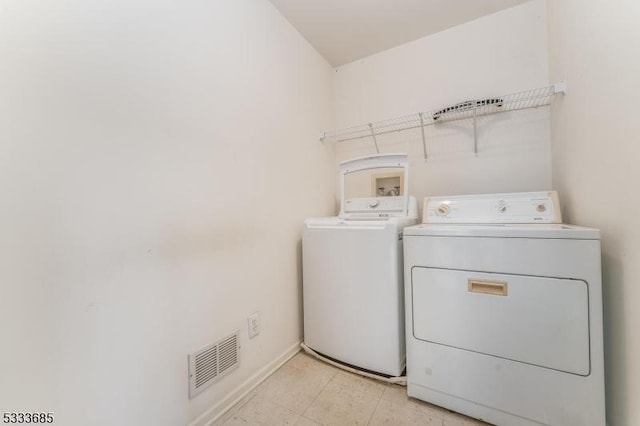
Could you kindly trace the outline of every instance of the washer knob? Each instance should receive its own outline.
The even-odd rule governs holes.
[[[378,206],[379,202],[379,200],[375,199],[370,199],[368,205],[369,203],[369,207],[374,208]]]
[[[545,212],[546,210],[547,209],[545,204],[538,204],[536,208],[537,211],[540,212]]]
[[[439,216],[445,216],[450,213],[450,206],[447,204],[443,203],[439,205],[436,210],[436,214]]]
[[[505,205],[501,205],[498,207],[498,211],[501,213],[505,213],[507,210],[507,206]]]

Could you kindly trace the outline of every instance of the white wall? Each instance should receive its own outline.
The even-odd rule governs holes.
[[[266,0],[164,1],[139,0],[0,0],[0,337],[0,411],[54,411],[57,425],[179,425],[193,421],[294,345],[301,339],[300,274],[300,227],[304,217],[334,213],[335,181],[333,154],[316,140],[320,130],[330,125],[331,68]],[[241,368],[192,401],[187,398],[187,354],[237,329],[242,335]],[[255,311],[261,312],[263,331],[255,340],[247,340],[246,316]]]
[[[607,416],[611,426],[640,425],[640,334],[637,330],[640,326],[640,263],[640,199],[637,188],[640,177],[638,166],[640,125],[637,102],[640,97],[640,56],[637,51],[640,44],[640,3],[633,0],[622,0],[614,3],[601,0],[591,1],[567,0],[548,2],[550,67],[551,79],[567,78],[568,94],[552,108],[553,184],[559,191],[566,219],[573,223],[602,228],[605,344],[605,367],[607,394]]]
[[[334,127],[341,128],[414,113],[435,110],[466,100],[492,97],[547,86],[548,80],[545,0],[534,0],[337,68],[334,75],[333,96]],[[409,191],[419,199],[427,195],[543,190],[551,188],[551,169],[548,107],[533,111],[509,113],[478,119],[478,157],[473,156],[473,141],[471,121],[427,128],[428,162],[423,161],[421,139],[419,129],[378,137],[382,152],[409,152],[411,163]],[[339,160],[376,153],[370,140],[337,143],[336,148]]]

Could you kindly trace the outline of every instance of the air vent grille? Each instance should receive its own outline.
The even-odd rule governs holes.
[[[196,387],[198,387],[210,380],[218,376],[218,366],[217,347],[213,346],[195,357],[195,371]]]
[[[232,334],[196,352],[189,354],[188,358],[189,364],[189,397],[192,398],[225,375],[239,366],[239,339],[238,330]]]
[[[233,335],[221,342],[219,346],[219,373],[222,374],[228,370],[231,369],[238,364],[238,352],[237,348],[238,344],[236,335]]]

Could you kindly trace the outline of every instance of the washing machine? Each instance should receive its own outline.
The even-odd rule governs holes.
[[[562,224],[557,194],[553,192],[539,192],[426,198],[423,209],[423,223],[404,229],[408,395],[497,425],[605,426],[600,230]]]
[[[408,195],[408,156],[401,154],[385,154],[354,159],[340,164],[340,215],[334,217],[310,218],[305,221],[302,234],[304,334],[304,347],[340,363],[379,375],[395,377],[402,375],[405,364],[404,309],[402,228],[419,223],[416,199]]]

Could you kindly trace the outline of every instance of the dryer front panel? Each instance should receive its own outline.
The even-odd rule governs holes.
[[[413,319],[412,332],[415,339],[583,376],[590,375],[589,328],[589,307],[588,284],[582,280],[510,274],[502,274],[415,266],[411,270],[411,292]]]

